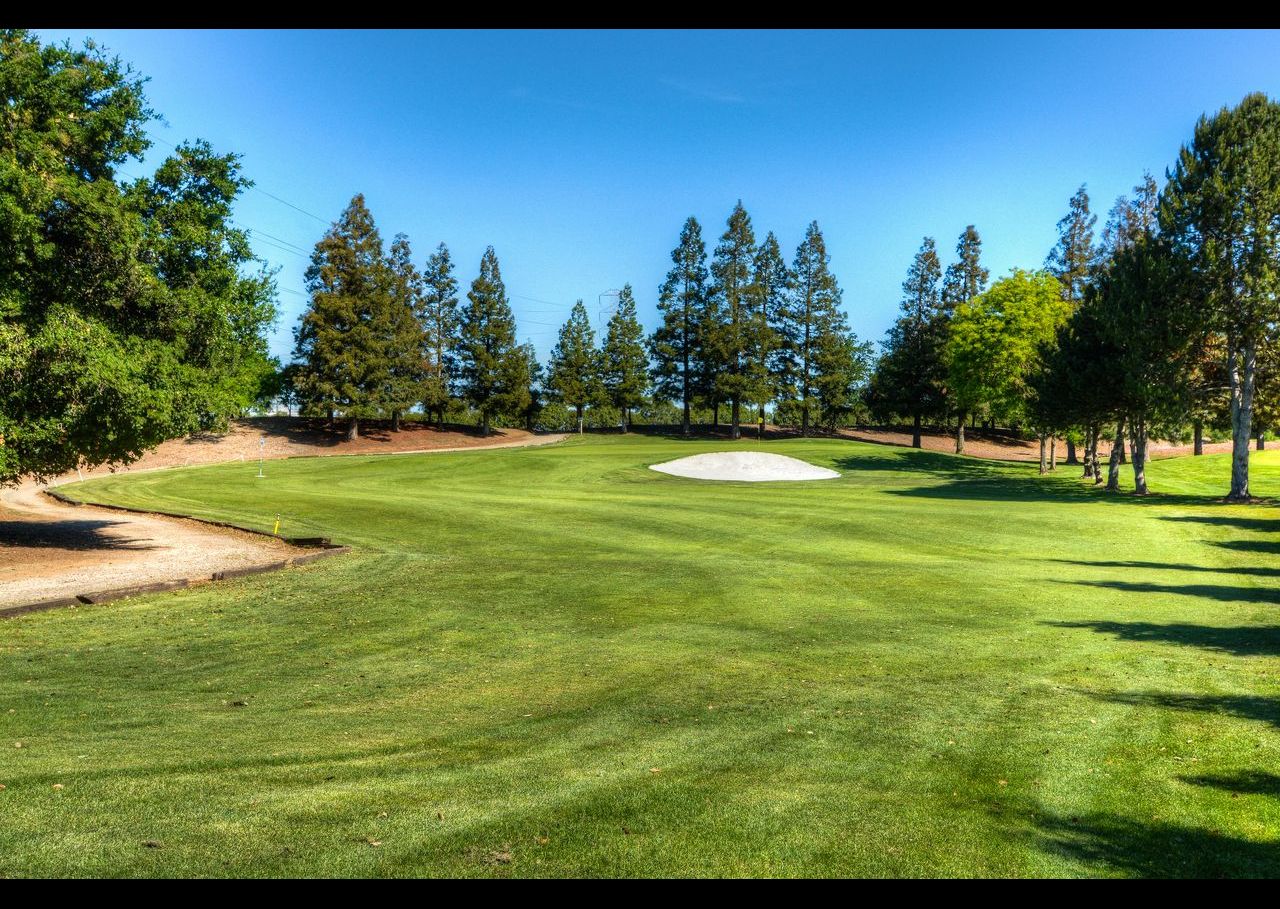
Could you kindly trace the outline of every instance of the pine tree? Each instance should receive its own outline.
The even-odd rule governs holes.
[[[989,277],[989,271],[981,265],[981,238],[973,225],[968,225],[960,237],[956,246],[957,261],[947,267],[942,288],[942,309],[948,318],[958,305],[967,302],[985,290]]]
[[[621,410],[624,433],[629,430],[631,409],[642,406],[647,382],[648,361],[643,342],[643,331],[636,314],[636,306],[631,285],[625,284],[620,294],[617,311],[610,318],[603,347],[603,384],[609,403]]]
[[[526,431],[534,432],[543,404],[543,369],[537,357],[536,349],[530,340],[516,348],[519,353],[518,364],[520,368],[516,384],[525,388],[523,408],[518,408],[523,419]]]
[[[426,373],[422,387],[422,404],[427,413],[434,413],[441,424],[451,399],[458,365],[457,351],[460,316],[457,292],[458,288],[449,251],[443,241],[428,260],[422,278],[423,290],[417,315],[423,331],[424,347],[423,355]]]
[[[753,264],[753,273],[756,290],[754,298],[759,307],[764,324],[764,343],[757,348],[758,368],[766,378],[765,391],[758,403],[758,426],[762,434],[765,418],[765,412],[767,401],[780,397],[783,391],[779,366],[779,356],[784,357],[782,328],[789,301],[792,279],[776,237],[771,230],[760,245]]]
[[[742,401],[757,400],[767,394],[768,377],[760,351],[768,348],[768,330],[762,306],[758,303],[759,288],[754,280],[755,240],[749,216],[739,200],[728,219],[726,229],[715,251],[711,268],[714,281],[709,299],[714,301],[714,316],[709,312],[704,323],[707,327],[707,345],[715,364],[714,386],[718,400],[728,400],[731,405],[731,438],[740,438],[740,414]]]
[[[707,291],[706,251],[699,223],[691,216],[682,227],[679,243],[670,256],[674,264],[659,292],[658,308],[663,321],[650,339],[650,350],[654,366],[652,376],[657,396],[680,401],[682,408],[682,432],[689,435],[691,404],[698,387],[698,378],[703,372],[702,327]]]
[[[400,429],[400,416],[420,400],[425,371],[423,355],[424,333],[416,315],[422,306],[422,278],[412,263],[412,250],[407,236],[399,233],[393,240],[387,265],[390,273],[392,304],[388,314],[386,341],[389,364],[388,379],[383,395],[382,407],[391,413],[394,432]]]
[[[575,409],[578,433],[583,433],[585,407],[602,401],[601,368],[600,353],[595,344],[595,337],[585,305],[579,299],[575,304],[566,323],[560,329],[557,342],[550,356],[548,374],[548,387],[560,402]]]
[[[391,384],[396,351],[390,339],[396,335],[390,274],[379,234],[362,195],[355,195],[345,212],[316,245],[305,279],[311,302],[295,333],[295,357],[301,364],[297,385],[313,408],[342,412],[348,419],[348,439],[359,438],[359,420],[379,416],[387,402],[387,389]]]
[[[840,289],[829,267],[830,260],[820,228],[815,220],[808,226],[804,238],[797,248],[790,274],[790,289],[774,322],[780,344],[773,359],[774,380],[781,400],[794,402],[800,410],[802,434],[808,436],[812,418],[820,412],[822,405],[818,395],[819,351],[826,337],[840,331],[843,324]]]
[[[956,249],[957,261],[947,267],[942,287],[942,310],[944,318],[949,322],[957,307],[973,299],[986,289],[989,271],[981,265],[981,240],[974,226],[969,224],[960,237]],[[962,406],[956,409],[957,422],[955,448],[956,453],[963,453],[965,444],[964,426],[967,413]]]
[[[871,396],[880,409],[912,416],[912,445],[921,448],[921,424],[924,417],[941,413],[946,405],[943,390],[944,371],[942,353],[945,337],[939,290],[941,269],[933,239],[926,237],[910,268],[903,286],[902,313],[890,329],[873,381]]]
[[[1123,195],[1118,198],[1111,211],[1102,233],[1097,253],[1099,267],[1104,267],[1121,251],[1131,247],[1144,237],[1156,233],[1158,226],[1158,187],[1150,173],[1145,173],[1143,182],[1133,188],[1133,199]]]
[[[490,435],[492,416],[511,410],[512,398],[522,399],[526,388],[519,385],[521,355],[515,343],[515,320],[508,301],[497,258],[492,247],[488,247],[482,257],[479,275],[472,283],[461,318],[459,351],[459,375],[464,397],[480,414],[482,435]]]
[[[1064,298],[1076,306],[1083,298],[1095,260],[1093,232],[1097,217],[1090,212],[1090,202],[1086,188],[1083,184],[1070,200],[1068,213],[1058,223],[1059,241],[1046,260],[1046,269],[1058,278],[1063,287]]]

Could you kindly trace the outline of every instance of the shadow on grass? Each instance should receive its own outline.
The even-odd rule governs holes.
[[[896,448],[884,455],[858,455],[834,459],[834,464],[842,473],[875,472],[930,475],[940,482],[904,489],[889,489],[890,494],[912,497],[960,500],[998,501],[1049,501],[1076,503],[1100,501],[1141,505],[1180,505],[1203,506],[1221,504],[1221,500],[1213,497],[1155,492],[1147,496],[1135,496],[1128,493],[1108,494],[1103,487],[1080,482],[1076,467],[1057,475],[1039,476],[1033,463],[999,462],[913,449]]]
[[[1086,621],[1058,621],[1045,624],[1061,628],[1086,629],[1127,641],[1182,644],[1241,656],[1280,655],[1280,626],[1259,626],[1217,627],[1182,623],[1164,624],[1140,622]]]
[[[1081,691],[1094,699],[1115,704],[1217,714],[1263,722],[1280,729],[1280,700],[1256,695],[1212,695],[1172,694],[1153,692],[1117,692],[1105,693]]]
[[[1042,848],[1098,868],[1098,872],[1115,871],[1145,877],[1201,878],[1244,877],[1273,877],[1280,874],[1280,843],[1249,840],[1225,833],[1161,821],[1140,821],[1111,814],[1090,814],[1082,817],[1038,816],[1036,834]]]
[[[1224,602],[1240,602],[1280,604],[1280,590],[1229,585],[1201,584],[1190,584],[1180,585],[1145,582],[1110,581],[1070,581],[1065,583],[1129,592],[1152,594],[1173,594],[1206,598]]]
[[[1160,518],[1165,521],[1207,524],[1217,526],[1230,527],[1242,530],[1256,532],[1275,532],[1280,531],[1280,518],[1265,518],[1230,515],[1167,515]],[[1220,501],[1216,499],[1202,500],[1207,503]]]
[[[1280,567],[1261,566],[1219,567],[1196,565],[1185,563],[1166,563],[1142,561],[1099,561],[1064,559],[1052,559],[1047,561],[1080,566],[1144,570],[1165,570],[1187,572],[1202,572],[1264,577],[1280,577]]]
[[[1221,789],[1237,794],[1253,794],[1280,797],[1280,775],[1263,771],[1247,770],[1228,775],[1224,774],[1178,777],[1184,783]]]
[[[1232,540],[1228,541],[1208,541],[1210,544],[1235,551],[1273,555],[1280,555],[1280,541],[1273,542],[1267,541],[1241,540]]]

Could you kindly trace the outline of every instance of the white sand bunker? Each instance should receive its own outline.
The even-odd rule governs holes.
[[[672,475],[699,479],[754,482],[823,480],[840,477],[838,472],[813,465],[799,459],[771,453],[747,451],[709,453],[691,456],[651,466],[652,470]]]

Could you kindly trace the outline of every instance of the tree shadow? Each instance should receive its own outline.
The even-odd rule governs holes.
[[[1213,497],[1154,492],[1146,496],[1127,494],[1108,494],[1101,486],[1079,483],[1074,466],[1069,474],[1042,476],[1034,472],[1035,464],[988,460],[915,449],[894,448],[883,455],[866,454],[837,458],[834,465],[843,472],[921,473],[935,477],[939,482],[910,488],[885,490],[893,495],[938,499],[994,501],[1048,501],[1068,503],[1101,502],[1141,505],[1178,505],[1201,506],[1221,504],[1221,500]]]
[[[1086,629],[1103,634],[1109,634],[1121,640],[1139,642],[1160,642],[1187,645],[1241,656],[1280,655],[1280,626],[1252,626],[1218,627],[1181,623],[1161,624],[1141,622],[1083,621],[1056,621],[1043,624],[1063,628]]]
[[[1178,777],[1181,781],[1195,785],[1217,788],[1239,794],[1253,794],[1280,797],[1280,775],[1264,771],[1246,770],[1229,775],[1221,774],[1216,775],[1184,776]]]
[[[1243,602],[1280,604],[1280,590],[1242,587],[1230,585],[1199,584],[1169,585],[1145,582],[1107,581],[1069,581],[1065,583],[1129,592],[1153,594],[1173,594],[1198,597],[1216,600],[1222,602]]]
[[[1096,567],[1153,570],[1166,570],[1188,572],[1203,572],[1265,577],[1280,577],[1280,567],[1258,566],[1226,567],[1217,567],[1178,563],[1165,563],[1142,561],[1097,561],[1066,559],[1051,559],[1046,561],[1089,567]]]
[[[75,519],[71,520],[43,521],[0,520],[0,549],[44,548],[81,551],[102,550],[150,550],[158,547],[141,539],[119,537],[104,533],[106,528],[126,523],[121,521],[94,519]]]
[[[1230,540],[1232,541],[1209,541],[1211,545],[1242,552],[1259,553],[1273,555],[1280,555],[1280,541]]]
[[[1142,822],[1112,814],[1094,813],[1081,817],[1039,815],[1036,820],[1037,834],[1042,848],[1102,869],[1113,869],[1144,877],[1197,878],[1274,877],[1280,873],[1280,843],[1255,841],[1225,833],[1161,821]]]
[[[1280,531],[1280,518],[1264,518],[1229,515],[1165,515],[1159,519],[1168,521],[1205,524],[1228,527],[1255,532],[1273,532]]]
[[[1280,729],[1280,699],[1251,695],[1212,695],[1172,694],[1153,692],[1123,692],[1101,693],[1081,690],[1081,692],[1096,700],[1117,704],[1141,707],[1150,707],[1216,714],[1263,722]]]

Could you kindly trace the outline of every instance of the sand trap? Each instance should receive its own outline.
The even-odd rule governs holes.
[[[672,475],[700,479],[753,482],[826,480],[840,477],[838,472],[816,466],[795,458],[771,453],[751,451],[737,451],[700,454],[654,465],[649,469]]]

